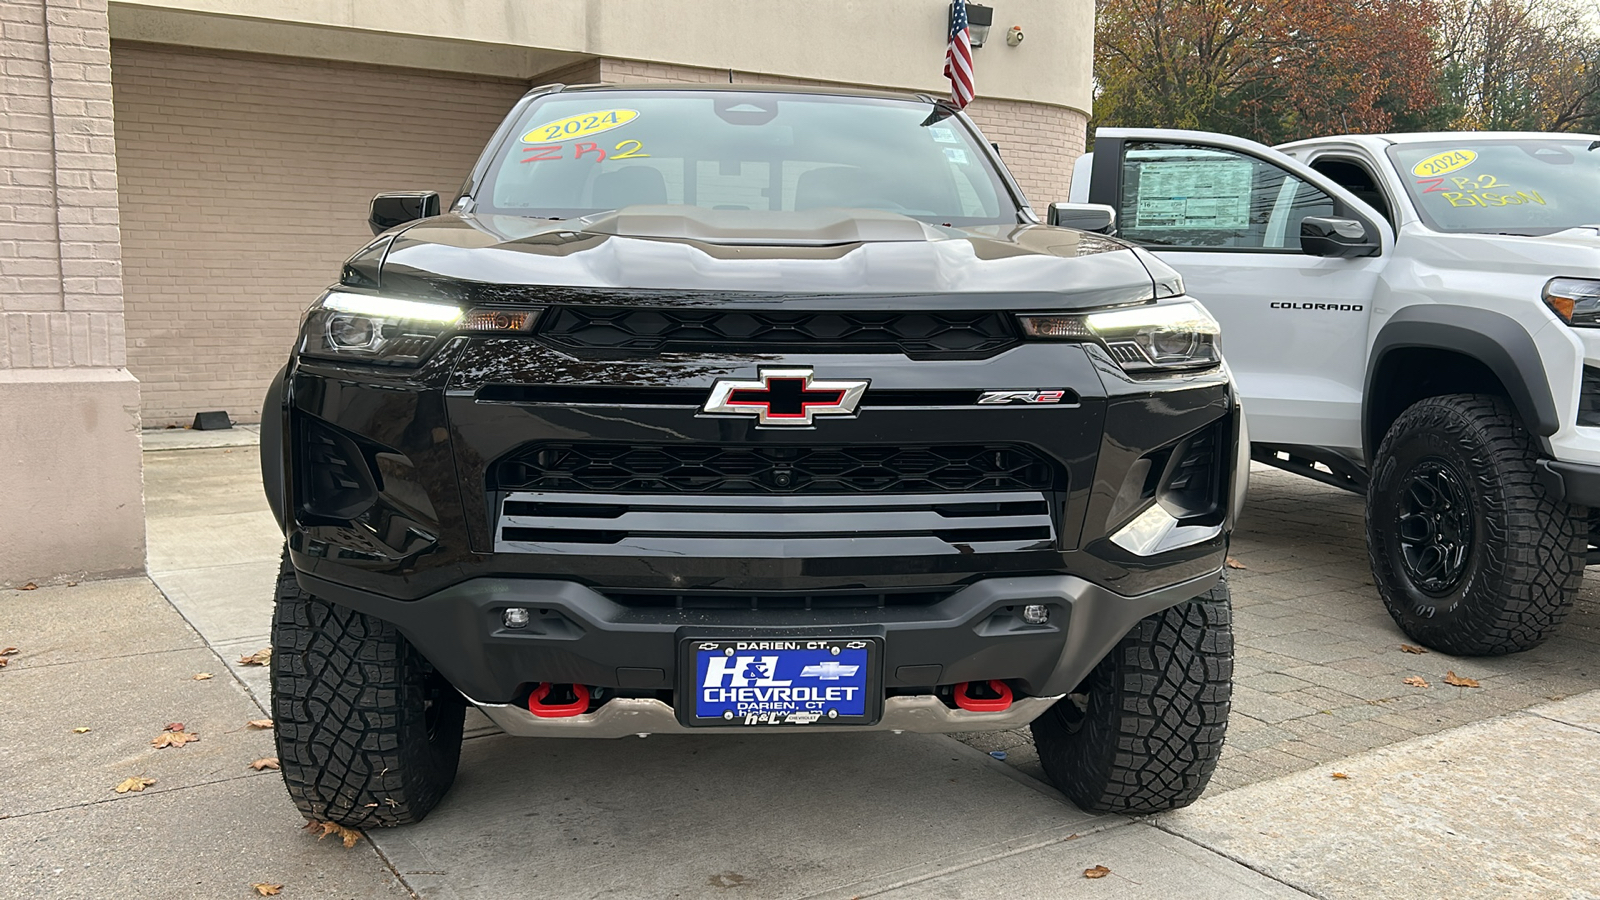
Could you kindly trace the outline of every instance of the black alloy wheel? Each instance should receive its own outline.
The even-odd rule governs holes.
[[[1440,597],[1457,587],[1467,570],[1474,536],[1474,512],[1464,477],[1443,459],[1429,458],[1419,462],[1402,478],[1394,536],[1397,551],[1407,576],[1421,591]]]

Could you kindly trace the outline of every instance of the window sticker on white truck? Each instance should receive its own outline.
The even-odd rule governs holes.
[[[1135,226],[1141,228],[1161,227],[1239,230],[1248,226],[1252,165],[1245,160],[1197,160],[1168,162],[1147,162],[1139,166],[1139,175]]]

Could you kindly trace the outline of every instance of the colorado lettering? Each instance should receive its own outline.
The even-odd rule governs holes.
[[[1356,304],[1301,303],[1297,302],[1271,302],[1268,307],[1272,309],[1298,310],[1345,311],[1364,311],[1364,305]]]

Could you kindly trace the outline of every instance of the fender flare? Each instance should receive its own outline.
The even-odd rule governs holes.
[[[259,454],[263,487],[270,510],[281,529],[286,529],[287,492],[285,481],[285,457],[287,450],[285,439],[287,414],[286,391],[288,367],[287,363],[270,381],[264,400],[260,422]]]
[[[1515,408],[1535,435],[1547,437],[1559,430],[1559,417],[1543,363],[1532,336],[1519,322],[1503,314],[1478,308],[1433,304],[1425,304],[1399,310],[1378,332],[1369,354],[1362,404],[1363,435],[1369,460],[1381,438],[1370,435],[1374,382],[1384,362],[1393,351],[1410,348],[1436,349],[1464,355],[1482,364],[1498,378]]]

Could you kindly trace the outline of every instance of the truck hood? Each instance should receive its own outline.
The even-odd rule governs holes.
[[[1540,236],[1494,234],[1417,232],[1407,253],[1440,268],[1553,277],[1557,275],[1600,276],[1600,225],[1573,228]]]
[[[1123,242],[1099,235],[1040,225],[993,225],[962,227],[928,224],[903,215],[865,210],[820,209],[797,212],[714,210],[677,206],[636,206],[584,218],[558,221],[498,215],[447,215],[428,219],[386,236],[352,259],[348,267],[369,268],[377,287],[406,294],[548,302],[603,302],[606,295],[635,298],[644,291],[657,303],[709,305],[761,295],[802,303],[846,295],[860,308],[901,305],[892,298],[916,294],[936,306],[1006,305],[1015,308],[1083,308],[1149,300],[1174,279],[1161,263]]]

